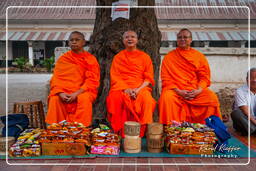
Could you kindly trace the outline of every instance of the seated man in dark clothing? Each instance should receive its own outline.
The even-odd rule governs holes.
[[[256,132],[256,68],[251,68],[246,77],[247,83],[241,87],[236,90],[235,98],[235,102],[234,109],[231,115],[233,122],[233,128],[242,133],[242,135],[248,135],[248,117],[250,120],[250,134],[252,134]]]

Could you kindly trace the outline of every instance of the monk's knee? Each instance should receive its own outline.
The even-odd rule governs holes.
[[[210,97],[212,101],[218,101],[218,98],[216,93],[209,89],[208,90],[207,88],[205,93],[209,96],[209,99]]]
[[[175,92],[171,91],[172,90],[169,90],[162,92],[160,97],[160,101],[170,102],[177,101],[177,98]]]
[[[155,101],[151,94],[151,92],[147,91],[149,92],[144,92],[141,96],[141,97],[143,100],[142,101],[147,104],[154,103],[155,103]]]
[[[123,99],[122,92],[120,91],[114,91],[110,93],[107,98],[107,103],[113,103],[117,104],[118,103],[122,103]]]
[[[83,102],[88,103],[93,101],[93,97],[91,97],[90,93],[83,93],[77,96],[77,98],[78,104],[79,102]]]

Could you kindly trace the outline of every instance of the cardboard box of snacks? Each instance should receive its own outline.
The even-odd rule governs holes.
[[[87,151],[85,146],[84,143],[43,143],[41,144],[42,150],[42,155],[83,155],[87,154]]]
[[[206,154],[213,154],[213,146],[211,145],[207,145],[191,144],[175,144],[171,143],[170,146],[169,152],[172,154],[189,154],[193,155]]]
[[[203,124],[196,123],[190,124],[192,123],[185,122],[181,123],[175,122],[174,124],[166,126],[165,129],[165,136],[166,134],[165,143],[166,147],[170,154],[191,154],[195,155],[202,154],[213,154],[214,150],[213,146],[217,140],[216,136],[213,129],[210,128]]]
[[[77,122],[72,123],[64,121],[62,121],[62,122],[49,125],[46,130],[44,130],[40,136],[39,141],[41,143],[42,151],[42,155],[84,155],[88,154],[88,150],[87,149],[91,146],[90,129],[84,126],[80,123],[75,123]]]

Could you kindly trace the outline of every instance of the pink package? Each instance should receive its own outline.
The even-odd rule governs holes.
[[[118,146],[96,146],[92,145],[91,148],[91,154],[98,154],[113,155],[119,155],[120,149]]]

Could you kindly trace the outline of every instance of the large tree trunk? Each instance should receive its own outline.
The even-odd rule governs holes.
[[[130,8],[130,19],[119,18],[113,21],[111,17],[111,8],[97,8],[96,11],[96,18],[94,27],[93,34],[90,40],[90,45],[89,52],[96,56],[100,65],[101,71],[101,78],[99,92],[98,97],[94,105],[93,110],[95,118],[105,118],[106,114],[106,98],[108,94],[110,87],[110,68],[113,57],[120,51],[124,48],[122,41],[122,35],[125,31],[129,30],[133,30],[137,32],[139,40],[138,48],[149,54],[152,60],[154,67],[154,73],[155,85],[153,89],[153,96],[157,99],[159,95],[158,88],[159,73],[160,57],[159,50],[160,48],[161,34],[159,30],[155,13],[154,8]],[[110,6],[117,0],[97,0],[97,6]],[[154,6],[155,4],[154,0],[138,0],[138,6]]]

